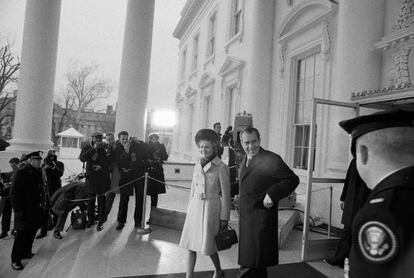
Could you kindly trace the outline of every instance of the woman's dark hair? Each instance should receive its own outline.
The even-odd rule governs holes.
[[[210,129],[202,129],[198,131],[195,136],[195,143],[198,145],[201,140],[204,140],[212,142],[212,143],[218,147],[218,146],[220,142],[220,138],[219,136],[214,130]]]
[[[20,162],[19,158],[15,157],[14,157],[10,159],[9,162],[10,163],[14,163],[18,164]]]

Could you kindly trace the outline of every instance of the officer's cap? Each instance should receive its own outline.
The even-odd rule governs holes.
[[[32,152],[26,155],[26,159],[42,159],[42,152],[40,151],[34,151],[36,152]]]
[[[91,137],[93,138],[94,137],[101,137],[102,138],[103,137],[103,133],[102,133],[98,131],[93,133],[92,133]]]
[[[339,124],[346,132],[350,134],[352,138],[351,148],[351,152],[355,157],[355,143],[357,138],[365,134],[369,133],[373,131],[387,128],[398,127],[414,127],[414,111],[402,110],[401,108],[396,110],[388,110],[375,113],[354,118],[347,120],[341,121]]]

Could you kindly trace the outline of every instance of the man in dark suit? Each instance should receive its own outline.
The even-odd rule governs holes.
[[[241,143],[246,155],[241,164],[239,183],[240,187],[239,192],[239,210],[240,216],[239,225],[240,229],[239,234],[239,253],[238,262],[241,267],[239,277],[267,278],[267,267],[278,264],[278,239],[277,235],[278,223],[278,201],[292,193],[299,183],[299,179],[289,167],[285,163],[280,156],[272,152],[265,150],[260,147],[260,135],[258,130],[252,127],[248,127],[240,132],[240,137]]]
[[[92,133],[92,145],[88,144],[84,145],[81,151],[80,158],[81,162],[86,162],[86,182],[89,200],[88,203],[88,228],[94,224],[95,220],[95,204],[96,198],[98,203],[98,218],[97,231],[101,231],[103,228],[103,224],[106,220],[105,205],[106,198],[104,193],[110,189],[110,174],[111,164],[114,160],[113,150],[106,143],[102,142],[103,134],[99,132]]]
[[[409,267],[402,265],[409,257],[409,249],[414,243],[414,207],[411,203],[414,199],[414,111],[392,110],[359,117],[339,123],[352,137],[351,149],[356,155],[358,173],[372,191],[364,205],[359,211],[352,223],[352,243],[350,257],[349,277],[413,277]]]
[[[49,201],[46,185],[46,181],[42,172],[41,165],[42,161],[41,152],[38,151],[27,154],[28,163],[17,170],[14,178],[12,182],[11,193],[12,204],[15,216],[14,226],[17,231],[15,238],[11,255],[12,264],[12,268],[16,270],[22,270],[23,266],[20,261],[25,258],[31,258],[33,255],[31,251],[33,242],[37,231],[41,226],[46,215],[48,211]]]

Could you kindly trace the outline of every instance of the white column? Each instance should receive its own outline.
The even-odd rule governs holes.
[[[154,0],[129,0],[127,8],[122,61],[121,67],[119,91],[116,115],[116,122],[115,127],[116,133],[123,130],[128,131],[131,136],[136,136],[139,140],[144,140],[145,132],[147,99],[150,68],[154,7]]]
[[[24,29],[21,60],[20,78],[18,84],[18,90],[13,135],[8,151],[23,152],[49,149],[53,144],[51,140],[51,131],[54,87],[59,27],[61,4],[61,0],[29,0],[26,5]]]
[[[381,87],[382,65],[381,52],[373,50],[373,44],[381,39],[383,35],[384,17],[384,0],[348,0],[339,2],[338,21],[338,50],[337,61],[338,69],[336,79],[337,85],[334,98],[337,100],[350,101],[352,91],[358,91],[377,88]]]
[[[246,37],[250,38],[248,59],[246,62],[246,82],[242,82],[241,93],[241,109],[248,113],[252,113],[253,119],[253,125],[258,129],[261,134],[262,145],[267,148],[269,121],[269,110],[272,68],[272,59],[274,20],[274,0],[257,0],[245,2],[253,6],[247,5],[245,15],[249,17],[246,26],[250,30],[246,30]]]

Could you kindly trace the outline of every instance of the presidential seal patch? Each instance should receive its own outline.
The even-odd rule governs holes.
[[[395,235],[391,229],[383,223],[376,221],[369,221],[362,226],[359,231],[358,236],[358,240],[360,249],[364,257],[368,260],[374,263],[382,263],[388,261],[393,258],[397,251],[397,240]]]

